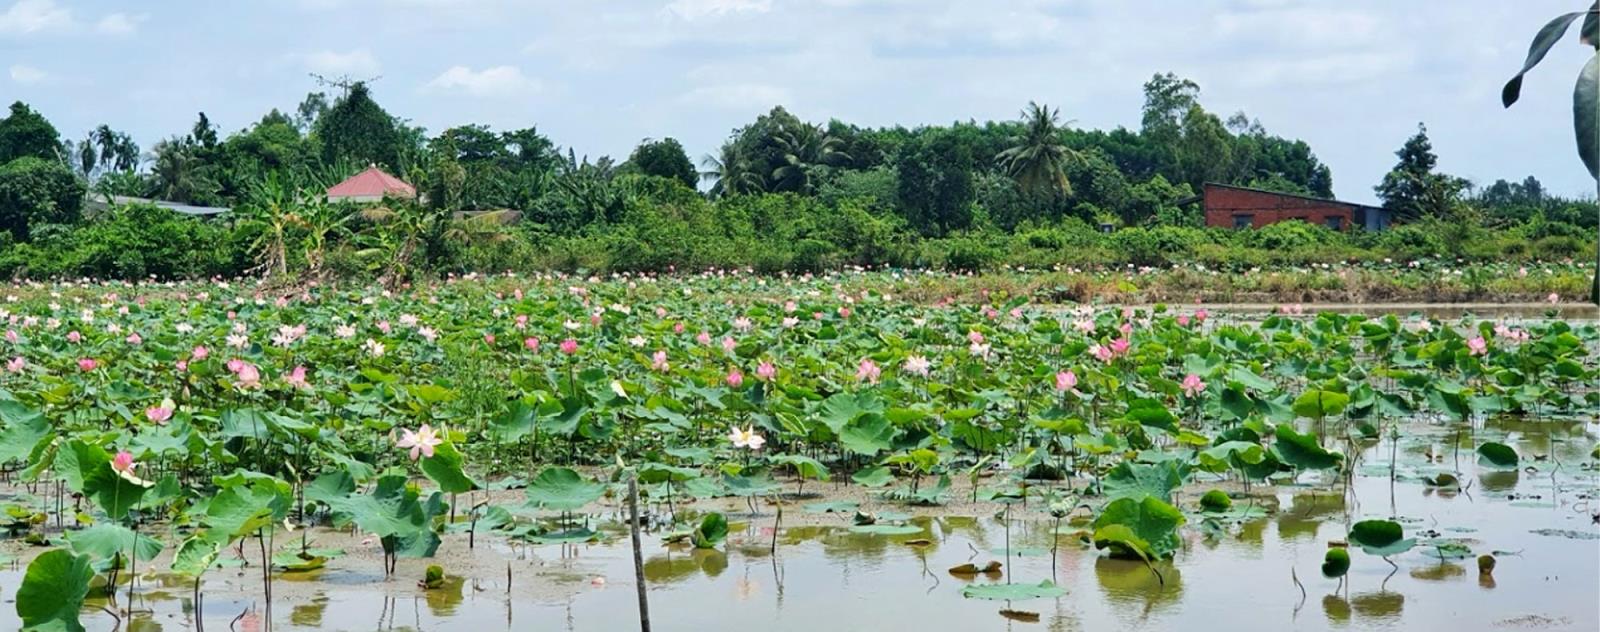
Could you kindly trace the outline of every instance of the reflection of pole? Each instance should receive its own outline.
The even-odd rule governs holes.
[[[630,477],[628,486],[630,517],[630,527],[637,594],[641,628],[641,632],[650,632],[651,627],[648,609],[647,590],[643,566],[640,532],[640,520],[638,509],[637,475]]]

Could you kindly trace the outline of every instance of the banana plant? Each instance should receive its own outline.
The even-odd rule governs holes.
[[[1596,124],[1600,117],[1600,37],[1596,36],[1600,28],[1600,2],[1596,2],[1586,11],[1571,12],[1558,16],[1541,28],[1532,41],[1523,68],[1506,83],[1502,91],[1502,104],[1508,108],[1519,99],[1524,75],[1538,65],[1578,18],[1583,18],[1579,40],[1581,44],[1595,50],[1593,54],[1580,72],[1574,89],[1573,106],[1576,142],[1580,157],[1592,176],[1597,178],[1597,194],[1600,194],[1600,124]],[[1596,271],[1591,290],[1591,301],[1600,306],[1600,245],[1597,245]]]

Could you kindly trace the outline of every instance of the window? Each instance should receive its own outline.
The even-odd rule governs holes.
[[[1253,223],[1253,215],[1249,214],[1235,214],[1233,217],[1233,227],[1236,229],[1252,227]]]
[[[1324,219],[1325,225],[1330,229],[1337,231],[1343,230],[1343,218],[1339,216],[1329,216]]]

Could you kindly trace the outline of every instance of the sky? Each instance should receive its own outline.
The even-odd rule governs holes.
[[[132,134],[143,147],[188,130],[201,110],[227,134],[250,125],[274,106],[289,112],[316,84],[309,73],[371,79],[374,96],[388,111],[436,133],[455,124],[480,123],[502,130],[535,126],[558,144],[588,156],[625,157],[642,138],[675,137],[696,159],[715,150],[731,131],[780,103],[803,119],[883,126],[1014,119],[1030,99],[1055,106],[1079,128],[1138,128],[1143,82],[1169,70],[1200,84],[1204,107],[1223,116],[1242,110],[1277,135],[1306,140],[1333,172],[1335,193],[1346,200],[1373,202],[1372,186],[1395,164],[1394,151],[1425,122],[1444,170],[1482,184],[1534,175],[1555,193],[1593,196],[1594,185],[1576,156],[1571,128],[1571,86],[1586,57],[1573,32],[1527,80],[1522,101],[1508,111],[1499,104],[1499,88],[1520,66],[1534,32],[1557,13],[1582,9],[1582,0],[635,0],[277,0],[270,2],[0,0],[0,101],[24,100],[46,115],[66,137],[78,138],[101,122]]]

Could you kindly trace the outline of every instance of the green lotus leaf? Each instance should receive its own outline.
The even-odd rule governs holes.
[[[68,532],[65,537],[70,549],[77,553],[87,555],[96,560],[104,560],[119,556],[126,556],[131,548],[135,559],[142,561],[154,560],[165,547],[160,540],[141,533],[136,536],[133,530],[119,524],[111,523],[100,523],[83,530]]]
[[[561,467],[549,467],[540,472],[529,485],[526,491],[529,506],[565,511],[574,511],[602,497],[606,490],[606,485],[588,480],[572,469]]]
[[[1510,445],[1494,442],[1484,442],[1477,450],[1480,464],[1483,464],[1502,469],[1515,469],[1519,463],[1519,458],[1517,452]]]
[[[1125,497],[1114,500],[1104,507],[1091,525],[1095,532],[1096,548],[1110,548],[1115,555],[1152,559],[1170,556],[1179,547],[1178,528],[1185,523],[1185,517],[1178,509],[1154,496],[1147,495],[1139,499]],[[1127,531],[1115,529],[1105,530],[1109,526],[1125,526]]]
[[[438,484],[441,491],[453,494],[466,493],[479,487],[463,470],[464,458],[451,441],[446,441],[434,447],[434,454],[430,457],[422,457],[419,462],[420,468],[428,478]]]
[[[90,581],[95,575],[88,555],[76,555],[66,549],[55,549],[41,554],[30,563],[21,584],[15,592],[15,609],[25,631],[52,632],[81,632],[85,630],[79,620],[79,613],[90,588]]]
[[[727,536],[729,529],[726,519],[721,513],[712,512],[705,515],[700,523],[691,534],[691,541],[696,549],[708,549],[713,548],[720,544]]]
[[[1276,438],[1273,448],[1282,462],[1295,467],[1305,469],[1332,469],[1338,467],[1344,458],[1340,452],[1327,450],[1320,445],[1315,435],[1309,432],[1304,434],[1297,433],[1290,424],[1279,424],[1276,429]]]
[[[852,475],[851,479],[858,484],[871,488],[879,488],[884,487],[894,482],[895,478],[889,467],[885,466],[878,466],[861,470]]]

